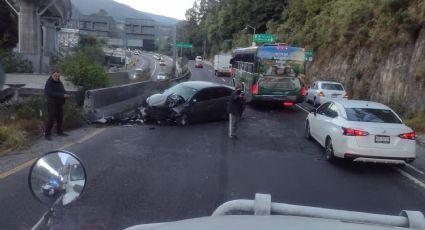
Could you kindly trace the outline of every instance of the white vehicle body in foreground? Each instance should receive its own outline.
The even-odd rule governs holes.
[[[413,211],[402,211],[399,216],[393,216],[338,210],[301,206],[278,203],[271,203],[271,195],[261,194],[256,194],[255,200],[237,200],[226,202],[216,209],[211,217],[205,217],[165,223],[139,225],[127,228],[126,230],[145,230],[149,229],[162,230],[198,230],[209,229],[232,230],[236,229],[251,230],[257,229],[266,230],[299,230],[303,229],[320,230],[355,230],[353,229],[370,230],[407,229],[425,229],[425,218],[421,212]],[[254,216],[250,215],[228,215],[235,212],[253,212]]]
[[[344,158],[356,161],[403,164],[414,160],[416,156],[416,148],[415,135],[413,130],[402,123],[401,119],[393,110],[382,104],[373,102],[350,100],[338,100],[324,103],[314,112],[310,112],[306,119],[305,130],[307,138],[313,137],[319,144],[325,147],[327,160],[333,160],[334,157]]]
[[[337,99],[341,99],[348,98],[347,94],[342,84],[338,82],[330,81],[315,81],[312,86],[308,89],[305,100],[311,103],[316,106],[320,105],[329,101]]]
[[[226,76],[230,76],[231,71],[230,66],[230,61],[232,57],[232,55],[228,54],[219,54],[214,56],[214,67],[215,75],[218,76],[224,75]]]

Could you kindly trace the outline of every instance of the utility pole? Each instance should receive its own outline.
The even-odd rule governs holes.
[[[179,76],[177,74],[177,49],[176,45],[177,29],[177,25],[174,25],[173,30],[173,65],[175,72],[175,77]]]

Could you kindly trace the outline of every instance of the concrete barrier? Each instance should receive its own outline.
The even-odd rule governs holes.
[[[141,82],[105,88],[86,91],[84,102],[84,115],[90,120],[96,120],[101,118],[104,116],[113,116],[128,110],[136,108],[141,105],[144,100],[149,96],[162,90],[158,82],[149,81]]]
[[[138,107],[142,105],[143,101],[149,96],[155,93],[159,93],[169,87],[189,79],[190,77],[190,71],[184,74],[186,75],[167,81],[146,81],[122,85],[114,86],[113,87],[89,90],[85,93],[83,110],[87,119],[94,121],[104,117],[113,116]]]

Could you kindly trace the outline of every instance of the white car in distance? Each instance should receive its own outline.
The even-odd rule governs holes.
[[[338,99],[348,99],[348,96],[342,84],[337,82],[331,81],[317,81],[313,83],[313,84],[308,90],[305,99],[305,101],[311,103],[315,106],[321,105],[322,104],[328,101]]]
[[[163,72],[159,72],[157,76],[157,81],[163,81],[167,80],[167,77],[165,73]]]
[[[314,138],[319,144],[325,148],[326,159],[332,162],[336,158],[342,158],[354,161],[382,163],[403,164],[412,162],[416,157],[416,149],[415,132],[404,124],[398,115],[388,107],[382,104],[368,101],[348,100],[337,100],[326,102],[318,108],[311,111],[307,117],[305,125],[305,137],[309,139]]]

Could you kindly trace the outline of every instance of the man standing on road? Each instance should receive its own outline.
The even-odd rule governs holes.
[[[64,86],[60,79],[60,74],[58,71],[54,71],[53,73],[46,82],[44,91],[47,98],[48,110],[48,120],[45,127],[45,139],[51,141],[51,130],[56,120],[56,129],[59,136],[69,136],[62,131],[63,113],[63,106],[65,102],[65,99],[71,96],[65,92]]]
[[[228,106],[229,116],[229,137],[233,139],[237,139],[236,133],[238,124],[244,108],[244,103],[245,99],[240,86],[235,86],[235,91],[231,94],[230,99]]]

